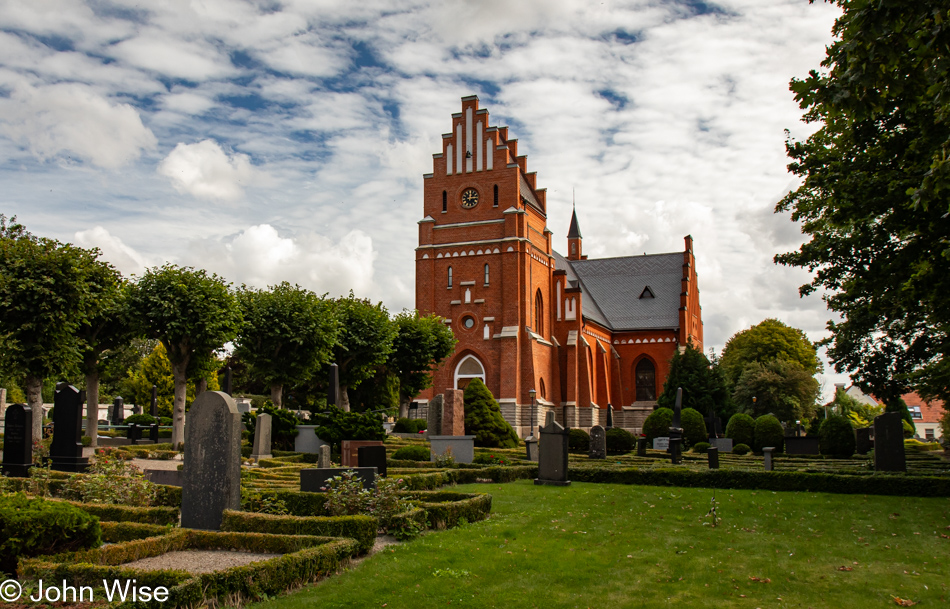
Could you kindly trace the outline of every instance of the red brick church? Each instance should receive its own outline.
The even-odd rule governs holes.
[[[445,388],[463,388],[472,378],[482,378],[500,404],[503,415],[522,437],[552,408],[560,423],[583,428],[606,423],[606,408],[612,407],[614,425],[636,431],[657,401],[674,351],[689,342],[702,350],[703,330],[692,239],[687,235],[683,252],[590,260],[583,253],[583,241],[575,210],[567,236],[567,257],[552,248],[552,232],[547,226],[547,196],[506,127],[490,126],[488,110],[479,108],[477,96],[462,97],[462,111],[452,115],[452,131],[443,135],[441,152],[433,155],[433,173],[424,175],[424,212],[419,224],[419,245],[416,251],[416,308],[423,314],[435,313],[445,318],[459,340],[455,352],[434,375],[434,387],[417,398],[422,403]]]

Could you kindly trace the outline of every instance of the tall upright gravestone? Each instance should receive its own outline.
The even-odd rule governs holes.
[[[682,388],[678,387],[677,389],[672,422],[669,432],[669,450],[672,464],[679,464],[681,459],[683,432],[681,425],[682,395]]]
[[[539,461],[539,474],[533,483],[540,485],[568,486],[571,482],[567,479],[568,471],[568,454],[569,432],[556,421],[552,420],[540,430]]]
[[[256,419],[254,438],[251,457],[257,460],[264,458],[270,459],[272,456],[271,452],[272,440],[272,418],[270,414],[260,413]]]
[[[181,527],[186,528],[212,530],[220,529],[224,509],[240,509],[240,451],[241,429],[240,414],[233,399],[223,392],[205,391],[196,398],[189,412],[185,435],[185,450],[182,480]]]
[[[158,416],[157,386],[153,384],[151,392],[150,413],[151,416],[157,418]]]
[[[894,412],[886,412],[874,418],[873,422],[874,432],[874,465],[875,471],[906,471],[906,463],[903,433],[903,420],[900,413]]]
[[[111,425],[116,426],[121,425],[125,418],[124,415],[124,399],[120,396],[116,396],[114,399],[110,419]]]
[[[2,469],[2,475],[14,477],[29,477],[29,469],[32,465],[32,421],[33,413],[29,406],[17,403],[12,405],[7,408],[4,424],[4,437]]]
[[[427,421],[427,436],[442,435],[443,395],[439,394],[428,402]]]
[[[329,366],[329,377],[327,401],[328,406],[338,406],[340,403],[340,390],[338,365],[334,363]]]
[[[84,472],[88,466],[88,458],[82,456],[82,421],[83,399],[78,389],[66,383],[58,383],[54,395],[53,426],[53,437],[50,450],[51,469],[66,472]]]
[[[601,425],[594,425],[590,431],[590,437],[589,458],[594,459],[606,459],[606,431]]]

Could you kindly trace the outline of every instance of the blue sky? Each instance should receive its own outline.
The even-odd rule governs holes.
[[[598,257],[681,250],[685,234],[694,236],[707,346],[720,350],[729,336],[771,315],[821,339],[829,315],[819,297],[798,298],[806,272],[774,266],[772,256],[802,243],[799,227],[771,210],[795,182],[786,170],[784,129],[800,139],[810,133],[788,89],[788,81],[819,67],[838,8],[804,0],[643,0],[592,2],[578,0],[345,2],[337,0],[240,1],[0,0],[0,214],[15,215],[34,233],[101,249],[105,257],[128,275],[167,261],[210,269],[237,284],[266,285],[285,280],[335,295],[350,291],[385,302],[392,312],[413,307],[416,222],[422,217],[422,181],[464,95],[477,94],[496,126],[508,126],[548,194],[549,226],[563,252],[574,191],[587,254]],[[843,376],[826,374],[826,396]]]

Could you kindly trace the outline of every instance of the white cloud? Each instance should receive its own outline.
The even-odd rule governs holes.
[[[244,196],[244,188],[255,179],[258,172],[253,168],[247,155],[238,153],[227,154],[214,140],[205,140],[195,144],[179,143],[158,166],[157,170],[159,174],[169,178],[177,191],[190,194],[199,198],[215,200],[235,200]]]
[[[131,105],[124,103],[113,103],[88,86],[76,84],[58,84],[35,87],[28,84],[19,84],[9,98],[0,98],[0,133],[24,146],[41,159],[48,159],[62,155],[72,155],[104,168],[115,169],[138,158],[144,150],[152,149],[156,144],[156,139],[151,130],[144,126],[138,112]]]
[[[94,228],[82,231],[76,232],[74,236],[74,244],[87,249],[99,248],[102,254],[102,259],[110,263],[125,276],[141,274],[147,268],[155,265],[158,261],[150,261],[144,256],[127,245],[120,238],[113,235],[105,228],[101,226],[95,226]]]
[[[167,76],[189,80],[200,80],[223,77],[234,73],[235,71],[228,58],[210,44],[202,44],[178,40],[162,32],[154,32],[125,40],[109,48],[110,54],[121,59],[127,64],[155,72]]]

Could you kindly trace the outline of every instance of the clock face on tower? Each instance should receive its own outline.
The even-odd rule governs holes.
[[[473,188],[469,188],[462,192],[461,199],[461,204],[463,208],[470,209],[476,206],[478,202],[478,192]]]

